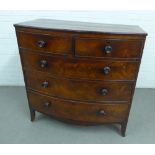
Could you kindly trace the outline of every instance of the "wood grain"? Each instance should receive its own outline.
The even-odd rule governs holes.
[[[142,29],[138,26],[128,25],[110,24],[96,23],[85,22],[73,21],[57,20],[43,19],[36,19],[38,20],[34,20],[20,23],[16,24],[14,24],[14,26],[18,27],[37,28],[45,29],[58,30],[69,31],[74,32],[72,31],[81,32],[95,32],[113,34],[128,34],[128,35],[132,34],[143,35],[147,35],[147,33]]]
[[[85,57],[89,56],[94,57],[98,57],[123,58],[140,58],[141,56],[143,42],[140,40],[129,40],[121,39],[123,40],[117,39],[107,39],[89,38],[77,38],[75,42],[75,52],[77,56],[85,56]],[[108,54],[106,53],[105,48],[107,46],[111,46],[112,50],[112,52]]]
[[[28,94],[32,107],[37,110],[46,114],[47,114],[58,117],[69,119],[76,121],[88,122],[93,123],[108,123],[112,122],[112,123],[116,122],[120,122],[124,120],[127,116],[128,106],[128,104],[123,104],[125,105],[119,104],[115,104],[111,103],[107,104],[92,104],[81,102],[73,102],[66,100],[59,99],[51,97],[49,97],[32,92],[29,92]],[[100,114],[101,109],[105,111],[105,114]],[[50,104],[47,106],[44,104],[48,102]]]
[[[51,55],[46,55],[43,53],[38,53],[26,50],[21,50],[21,56],[22,54],[24,68],[28,70],[36,70],[49,73],[53,76],[58,77],[64,77],[80,79],[97,80],[115,80],[117,81],[124,80],[128,81],[129,80],[133,81],[136,80],[136,74],[138,70],[139,65],[139,61],[125,61],[105,60],[91,60],[85,59],[71,58],[55,57]],[[112,70],[107,74],[104,73],[104,68],[108,66]],[[41,61],[44,61],[43,60],[47,62],[47,64],[45,67],[41,67]]]
[[[72,42],[71,38],[67,37],[62,37],[43,35],[35,34],[31,34],[27,33],[17,32],[17,36],[19,39],[19,47],[36,50],[36,52],[38,51],[42,51],[47,52],[61,54],[71,54],[72,47],[71,42]],[[45,43],[44,47],[40,48],[39,46],[38,48],[38,42],[40,41],[44,41]]]
[[[69,99],[73,100],[90,101],[96,101],[100,102],[109,101],[129,101],[131,97],[131,93],[133,88],[133,83],[131,82],[111,82],[97,81],[99,82],[93,81],[84,81],[72,79],[56,78],[54,78],[45,73],[43,74],[39,72],[28,72],[27,70],[26,74],[27,78],[27,87],[40,92],[46,94],[57,97]],[[108,94],[104,96],[104,95],[100,94],[102,89],[106,89],[108,90]],[[48,87],[46,88],[43,87],[42,84],[44,81],[48,82]]]
[[[61,21],[53,20],[37,20],[16,24],[15,25],[16,31],[20,54],[29,104],[31,119],[33,121],[35,117],[35,110],[60,119],[82,124],[88,123],[92,124],[113,123],[119,123],[121,126],[121,133],[124,137],[126,129],[136,83],[144,45],[147,33],[137,26],[109,25],[105,24]]]

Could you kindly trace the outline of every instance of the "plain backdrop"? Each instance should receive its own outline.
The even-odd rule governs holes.
[[[136,87],[141,88],[155,88],[155,68],[154,70],[155,64],[155,11],[0,11],[0,69],[0,85],[9,86],[23,86],[24,84],[21,66],[18,51],[17,43],[14,29],[13,24],[24,21],[39,18],[57,19],[68,20],[95,22],[106,23],[117,24],[138,25],[142,27],[148,34],[145,46],[141,65],[137,83]]]

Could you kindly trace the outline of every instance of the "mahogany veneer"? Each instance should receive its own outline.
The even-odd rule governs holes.
[[[134,92],[145,41],[147,33],[138,26],[116,25],[93,23],[66,21],[41,19],[15,24],[15,26],[22,66],[29,105],[32,122],[35,117],[35,110],[62,120],[83,125],[111,123],[119,123],[121,126],[121,132],[124,137],[125,133]]]

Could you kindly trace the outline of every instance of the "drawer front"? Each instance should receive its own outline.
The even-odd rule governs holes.
[[[75,52],[77,56],[91,57],[95,57],[118,58],[140,58],[141,56],[142,49],[143,45],[143,42],[140,40],[128,40],[106,39],[99,39],[81,38],[77,38],[75,44]]]
[[[28,87],[34,90],[53,96],[63,98],[74,100],[93,101],[103,102],[106,101],[129,101],[133,87],[133,83],[125,82],[105,82],[97,81],[99,82],[93,81],[84,81],[59,78],[55,78],[51,77],[47,74],[43,74],[36,72],[26,72],[27,79],[27,83]]]
[[[23,63],[24,67],[28,69],[41,71],[43,72],[47,72],[55,76],[62,77],[79,78],[99,80],[135,80],[137,75],[139,64],[139,62],[133,61],[109,61],[111,60],[103,61],[92,61],[88,60],[72,59],[66,58],[66,59],[54,57],[48,55],[38,54],[32,52],[24,51],[24,49],[21,53],[23,59]]]
[[[98,123],[115,122],[120,122],[124,120],[126,118],[129,106],[127,105],[129,104],[111,104],[113,103],[107,104],[91,104],[84,102],[72,102],[67,100],[57,99],[52,97],[48,97],[43,95],[38,95],[37,93],[29,92],[28,95],[31,106],[36,110],[37,110],[40,112],[62,118],[66,118],[67,119],[81,121]]]
[[[28,49],[32,49],[38,51],[42,51],[57,54],[71,54],[72,50],[72,44],[71,37],[59,36],[53,36],[37,34],[32,34],[20,32],[17,32],[17,34],[19,46],[20,47]]]

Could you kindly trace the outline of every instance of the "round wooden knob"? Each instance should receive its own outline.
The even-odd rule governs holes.
[[[43,105],[44,107],[48,108],[50,105],[50,103],[48,102],[44,102]]]
[[[37,44],[39,48],[41,48],[45,47],[46,42],[42,40],[40,40],[40,42],[39,40]]]
[[[108,46],[105,46],[105,52],[106,54],[110,54],[112,51],[112,47],[110,45],[106,45]]]
[[[41,60],[40,62],[40,66],[43,68],[47,67],[48,63],[46,60]]]
[[[111,70],[111,68],[107,66],[103,68],[104,75],[105,74],[109,74]]]
[[[101,89],[101,95],[106,96],[108,94],[108,90],[106,89]]]
[[[99,110],[98,114],[101,115],[106,115],[105,111],[103,110]]]
[[[46,81],[45,80],[42,84],[43,89],[44,88],[47,88],[49,85],[50,84]]]

